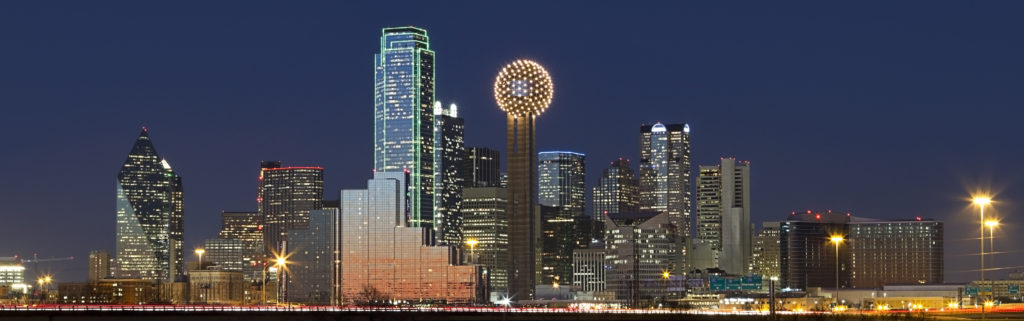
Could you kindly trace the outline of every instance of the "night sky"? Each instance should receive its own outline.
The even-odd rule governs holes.
[[[373,54],[378,51],[381,27],[411,25],[427,28],[436,57],[437,99],[457,103],[466,123],[466,145],[504,149],[504,117],[493,100],[491,83],[501,66],[517,58],[532,58],[547,67],[555,82],[555,102],[538,120],[538,150],[571,150],[586,153],[588,186],[594,186],[603,168],[619,156],[637,160],[639,126],[644,122],[690,123],[694,166],[715,164],[721,156],[751,161],[753,221],[784,220],[792,210],[831,209],[869,218],[935,218],[946,222],[946,281],[966,281],[977,276],[977,215],[966,199],[978,188],[997,192],[995,211],[1003,220],[996,241],[995,267],[1024,267],[1021,243],[1001,236],[1022,234],[1024,136],[1018,132],[1024,100],[1024,23],[1021,2],[758,2],[705,5],[694,2],[618,2],[622,7],[591,1],[386,2],[211,2],[4,2],[0,2],[0,105],[0,255],[76,256],[74,264],[53,267],[58,281],[84,280],[89,249],[114,250],[116,175],[143,125],[149,128],[155,147],[184,178],[187,250],[216,235],[221,210],[255,210],[259,161],[325,166],[327,198],[336,199],[341,188],[364,188],[372,167]]]

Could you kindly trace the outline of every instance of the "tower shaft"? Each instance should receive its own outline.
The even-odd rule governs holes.
[[[535,139],[535,116],[531,115],[517,118],[510,113],[507,117],[508,195],[507,211],[510,223],[509,236],[509,261],[511,265],[509,272],[509,295],[515,300],[528,300],[534,298],[534,288],[541,272],[540,247],[540,210],[536,199],[537,178],[536,174],[537,162]]]

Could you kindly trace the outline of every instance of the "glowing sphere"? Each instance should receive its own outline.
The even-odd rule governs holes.
[[[494,85],[495,98],[501,110],[516,117],[536,116],[545,111],[551,103],[553,96],[553,83],[549,74],[542,66],[535,62],[527,60],[517,60],[505,66],[499,73]]]

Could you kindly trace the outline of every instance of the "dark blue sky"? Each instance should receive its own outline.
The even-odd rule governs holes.
[[[1024,100],[1024,20],[1018,19],[1024,4],[1013,2],[732,3],[707,5],[694,2],[632,2],[626,7],[589,2],[391,2],[387,4],[339,2],[264,3],[222,2],[0,3],[0,169],[0,255],[76,256],[76,264],[59,272],[58,280],[84,280],[87,250],[114,249],[115,177],[142,125],[147,126],[158,150],[184,178],[186,193],[186,237],[188,249],[217,234],[220,210],[254,210],[259,160],[280,160],[288,164],[325,166],[329,199],[342,188],[362,188],[372,166],[372,62],[383,26],[415,25],[428,29],[437,58],[437,98],[458,104],[466,122],[467,144],[503,149],[504,119],[492,99],[491,82],[502,65],[516,58],[533,58],[546,66],[556,81],[553,106],[539,119],[539,149],[568,149],[588,154],[588,183],[592,186],[604,166],[618,156],[637,158],[639,125],[645,122],[687,122],[692,126],[694,164],[713,164],[723,155],[752,161],[753,221],[783,220],[790,211],[812,208],[832,209],[875,218],[932,217],[946,221],[947,281],[964,281],[977,274],[977,217],[966,204],[969,192],[980,186],[998,191],[996,212],[1005,219],[999,235],[1019,235],[1024,152],[1018,131]],[[1013,252],[996,257],[995,266],[1024,266],[1020,243],[999,237],[996,248]]]

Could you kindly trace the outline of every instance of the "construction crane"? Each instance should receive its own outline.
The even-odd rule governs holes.
[[[38,254],[34,253],[33,258],[29,259],[20,259],[23,266],[27,263],[32,263],[33,272],[34,272],[37,279],[41,277],[38,267],[39,263],[58,262],[63,261],[69,261],[74,260],[74,256],[68,257],[58,257],[44,258],[42,259],[38,258]],[[17,258],[17,255],[14,257]]]

